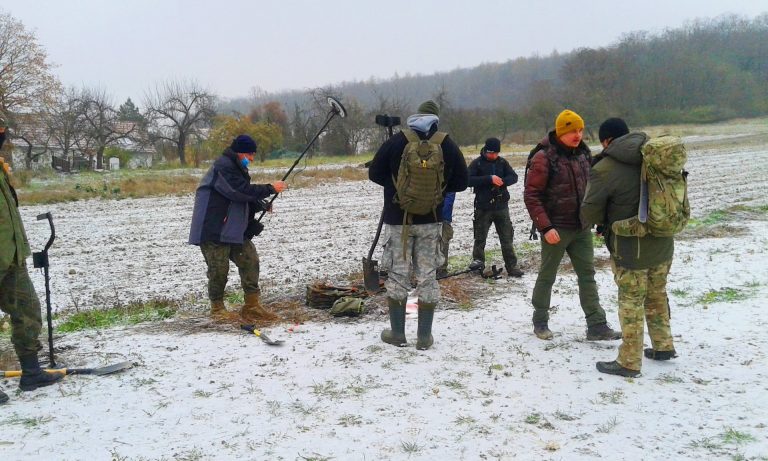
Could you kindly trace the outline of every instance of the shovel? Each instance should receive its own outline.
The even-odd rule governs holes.
[[[258,330],[255,325],[241,325],[241,329],[252,333],[264,341],[266,344],[275,346],[284,344],[284,340],[274,340],[270,339],[267,335]]]
[[[384,211],[382,210],[374,240],[369,250],[367,258],[363,256],[363,273],[365,289],[371,294],[376,293],[381,290],[379,275],[378,261],[372,259],[374,251],[378,243],[382,228],[383,225]]]
[[[133,363],[129,361],[126,361],[115,364],[99,368],[63,368],[45,369],[46,372],[51,373],[57,373],[67,375],[72,375],[76,374],[85,375],[93,375],[100,376],[115,373],[132,367]],[[11,371],[2,371],[3,378],[22,377],[22,370],[13,370]]]

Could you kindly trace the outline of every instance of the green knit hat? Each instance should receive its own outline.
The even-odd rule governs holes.
[[[437,116],[439,115],[439,105],[435,101],[431,100],[427,100],[418,107],[417,112],[421,114],[431,114]]]

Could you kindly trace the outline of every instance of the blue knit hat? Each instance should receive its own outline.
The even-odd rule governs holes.
[[[257,144],[250,136],[246,135],[238,135],[233,141],[230,147],[235,153],[255,153],[257,149]]]

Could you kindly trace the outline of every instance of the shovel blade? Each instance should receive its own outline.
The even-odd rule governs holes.
[[[370,293],[377,293],[380,289],[379,271],[378,261],[363,257],[363,266],[364,288]]]
[[[93,369],[91,374],[99,376],[113,373],[121,371],[127,369],[132,368],[133,364],[131,361],[126,361],[115,364],[99,368]]]

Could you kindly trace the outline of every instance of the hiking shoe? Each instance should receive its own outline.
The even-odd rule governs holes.
[[[656,351],[651,348],[644,348],[644,357],[655,360],[664,361],[677,357],[676,351],[674,349],[670,351]]]
[[[0,404],[6,403],[9,399],[8,395],[6,394],[1,390],[0,391]]]
[[[60,380],[64,377],[64,373],[50,373],[40,369],[38,373],[32,373],[24,371],[23,372],[19,382],[19,388],[23,391],[31,391],[41,387],[52,385]]]
[[[613,330],[605,323],[589,326],[587,332],[587,340],[591,341],[610,340],[615,340],[622,339],[622,332]]]
[[[596,367],[599,372],[608,374],[621,376],[626,377],[636,377],[640,375],[640,370],[633,370],[626,368],[622,366],[616,361],[612,361],[610,362],[597,362]]]
[[[485,267],[485,265],[484,261],[478,260],[474,260],[469,264],[468,269],[472,271],[482,271]]]
[[[514,268],[507,269],[508,276],[511,277],[519,278],[523,276],[524,272],[518,268],[516,267],[512,267]]]
[[[553,337],[553,332],[548,329],[548,323],[534,323],[534,333],[539,339],[546,340],[551,340]]]

